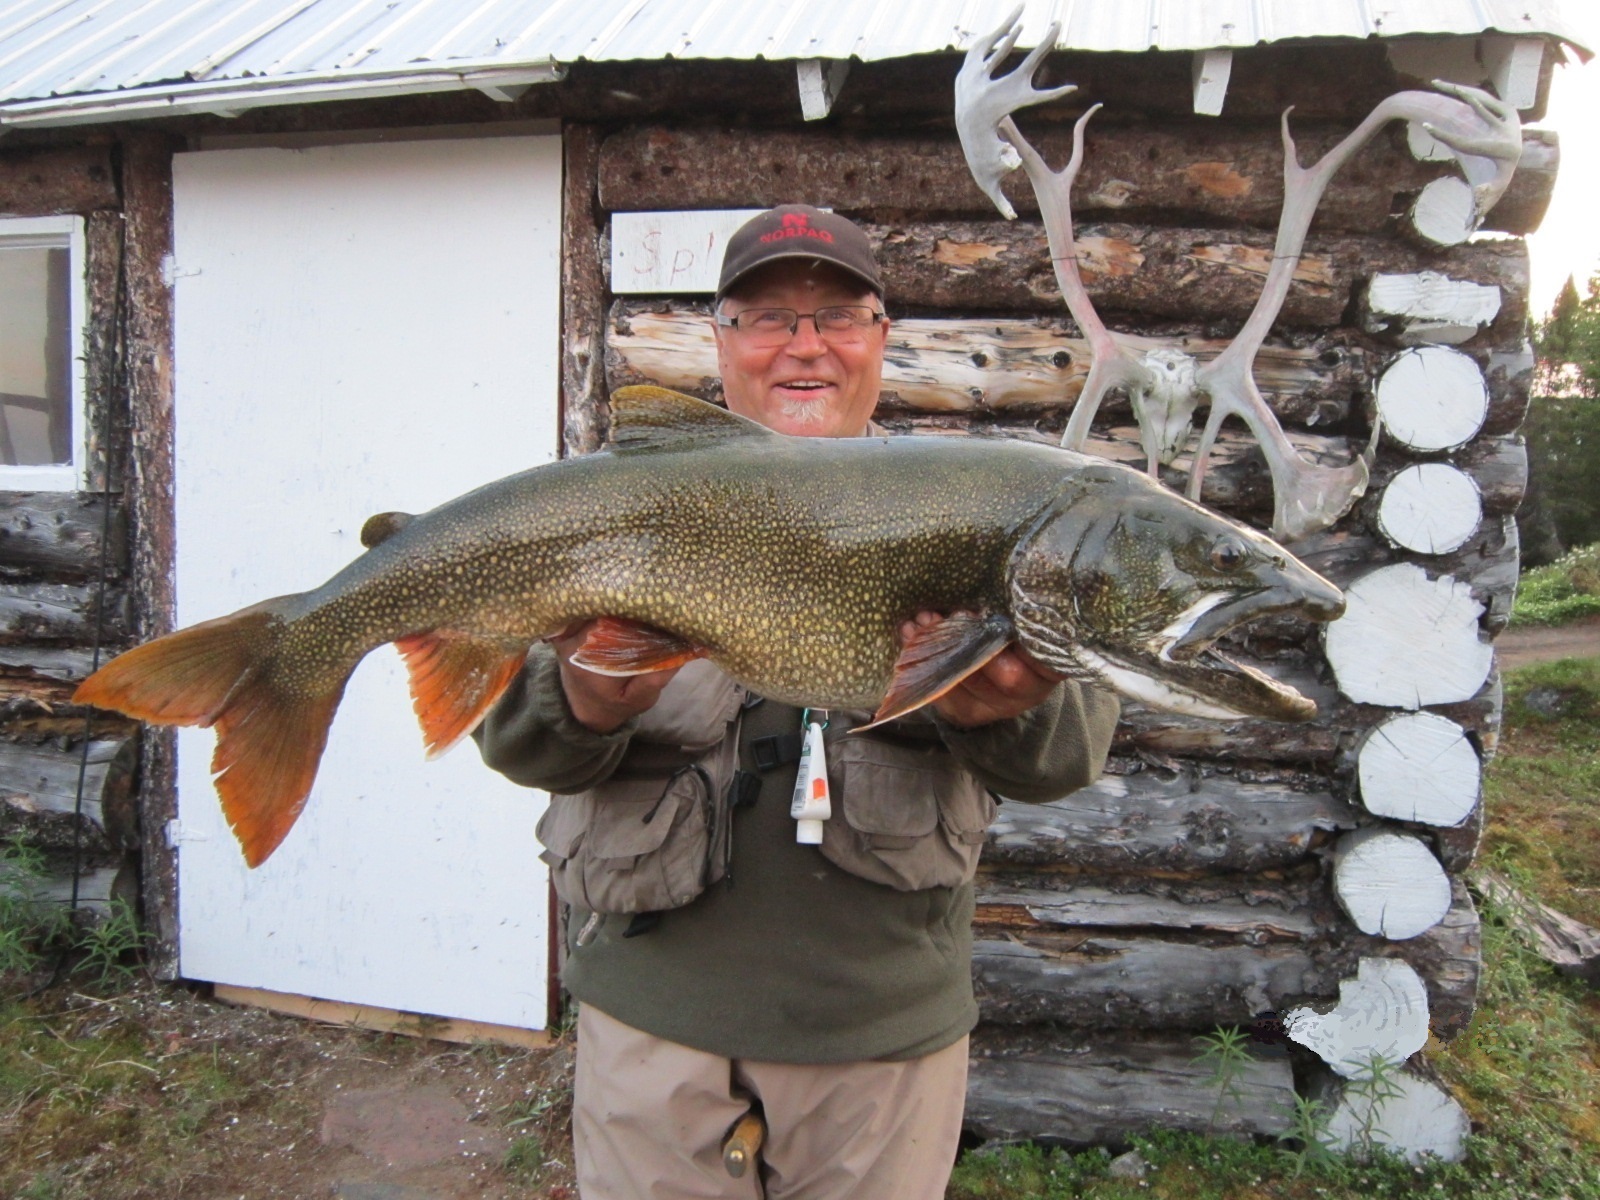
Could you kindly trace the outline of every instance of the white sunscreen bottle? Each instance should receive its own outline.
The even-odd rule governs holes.
[[[820,844],[823,837],[823,822],[831,817],[831,803],[823,740],[823,725],[811,719],[809,709],[801,756],[791,803],[791,817],[797,821],[796,838],[800,844]]]

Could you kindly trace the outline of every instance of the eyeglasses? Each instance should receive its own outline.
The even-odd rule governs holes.
[[[744,343],[755,348],[769,348],[786,344],[797,331],[800,320],[811,319],[821,340],[828,344],[840,345],[860,342],[877,323],[885,319],[885,314],[866,306],[845,305],[824,307],[813,313],[801,313],[785,308],[752,308],[731,316],[718,312],[715,319],[719,326],[732,328]]]

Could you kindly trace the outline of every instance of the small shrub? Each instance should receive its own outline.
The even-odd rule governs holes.
[[[1559,625],[1590,616],[1600,615],[1600,542],[1571,551],[1550,565],[1526,572],[1521,578],[1511,617],[1512,625]]]

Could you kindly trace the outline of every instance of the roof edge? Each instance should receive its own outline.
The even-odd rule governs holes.
[[[268,105],[374,98],[462,90],[482,90],[498,99],[512,99],[529,85],[559,81],[566,76],[566,66],[549,59],[513,66],[483,61],[419,68],[330,71],[264,79],[256,78],[154,85],[113,92],[92,92],[0,104],[0,128],[40,128],[207,113],[226,116]]]

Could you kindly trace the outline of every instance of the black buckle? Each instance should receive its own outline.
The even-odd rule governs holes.
[[[803,744],[803,735],[799,733],[769,735],[752,741],[751,750],[758,771],[765,773],[783,765],[799,761]]]

